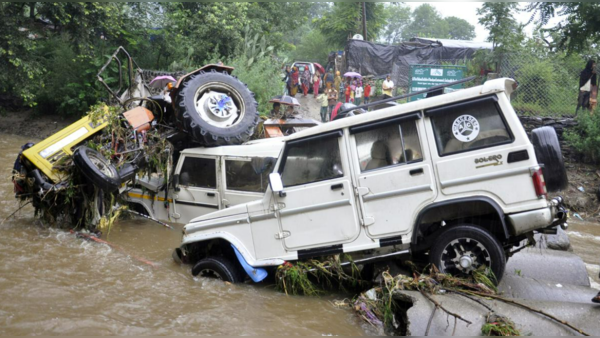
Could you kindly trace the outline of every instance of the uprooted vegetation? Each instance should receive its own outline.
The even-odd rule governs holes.
[[[492,336],[515,336],[523,334],[507,314],[497,313],[490,300],[506,303],[546,317],[583,335],[588,335],[580,329],[541,310],[533,308],[523,303],[503,297],[498,291],[496,277],[484,265],[468,276],[458,277],[439,272],[434,266],[419,270],[411,263],[406,264],[412,269],[412,275],[406,274],[391,275],[389,271],[383,271],[377,285],[362,278],[358,266],[352,263],[343,266],[339,255],[320,260],[312,260],[293,264],[287,263],[279,267],[276,274],[277,288],[289,295],[299,295],[316,296],[336,287],[343,291],[366,289],[352,298],[334,302],[334,306],[351,309],[360,318],[373,327],[392,335],[411,335],[408,311],[414,306],[416,300],[409,294],[416,291],[434,306],[424,335],[429,335],[435,313],[439,311],[454,319],[454,323],[448,321],[450,328],[455,333],[458,320],[468,325],[474,324],[465,315],[451,311],[433,296],[453,294],[480,305],[485,312],[485,320],[480,330],[483,335]]]

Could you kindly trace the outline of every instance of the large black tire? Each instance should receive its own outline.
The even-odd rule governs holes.
[[[234,263],[223,257],[217,256],[205,258],[197,262],[195,266],[192,269],[192,275],[195,276],[214,278],[232,283],[240,283],[244,281],[240,267],[236,266]]]
[[[565,189],[568,184],[568,180],[560,145],[555,129],[551,127],[543,127],[532,130],[531,135],[531,141],[534,147],[537,160],[539,164],[543,164],[544,168],[542,169],[546,186],[547,192],[554,192]]]
[[[469,275],[474,270],[485,264],[488,269],[490,267],[496,278],[494,282],[499,283],[504,273],[506,262],[506,258],[502,246],[494,236],[484,229],[478,226],[470,224],[464,224],[450,227],[440,234],[433,245],[430,252],[430,263],[434,264],[441,272],[459,276]],[[463,257],[472,264],[467,267],[461,266],[460,262]]]
[[[120,187],[121,181],[120,177],[115,167],[101,154],[97,151],[85,146],[80,146],[73,154],[73,159],[74,163],[79,169],[83,175],[97,187],[106,192],[112,192],[116,190]]]
[[[240,81],[226,72],[221,73],[213,71],[208,73],[202,72],[186,81],[179,93],[175,107],[176,113],[177,125],[195,141],[205,146],[212,146],[236,144],[240,144],[248,140],[252,135],[259,119],[257,108],[257,103],[252,92]],[[232,105],[225,105],[230,109],[217,112],[218,108],[211,109],[207,107],[213,102],[222,101],[212,101],[207,94],[212,93],[224,93],[231,98]],[[195,106],[200,101],[200,107]],[[218,106],[217,102],[214,107]]]

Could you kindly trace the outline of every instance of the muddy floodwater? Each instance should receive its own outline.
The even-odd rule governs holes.
[[[46,228],[33,217],[33,209],[29,206],[0,226],[0,335],[39,335],[43,334],[100,335],[132,334],[139,335],[269,335],[290,334],[313,335],[358,335],[375,334],[350,311],[334,307],[331,302],[345,296],[305,297],[289,297],[265,285],[227,285],[221,282],[191,277],[189,266],[178,266],[172,261],[171,252],[181,241],[181,227],[173,231],[151,222],[132,220],[120,222],[102,238],[118,245],[122,250],[156,263],[156,267],[149,266],[107,245],[83,241],[66,231]],[[0,222],[17,209],[18,204],[14,198],[10,172],[21,145],[31,140],[21,137],[0,133]]]
[[[331,295],[318,298],[304,297],[289,297],[274,290],[271,286],[247,284],[241,285],[230,285],[217,281],[191,277],[189,266],[178,266],[172,261],[171,252],[181,241],[181,225],[175,232],[151,222],[136,220],[119,221],[103,238],[119,246],[121,250],[79,239],[67,231],[47,228],[33,217],[33,208],[28,206],[0,225],[0,335],[37,335],[46,334],[87,335],[111,335],[124,334],[147,335],[270,335],[289,334],[312,335],[371,335],[379,333],[359,320],[350,310],[336,308],[331,302],[347,295]],[[0,133],[0,222],[17,209],[19,203],[14,199],[10,173],[21,145],[31,140],[21,137]],[[600,287],[598,278],[600,255],[600,224],[571,221],[568,233],[575,252],[584,260],[595,287]],[[137,260],[132,255],[154,262],[154,267]]]

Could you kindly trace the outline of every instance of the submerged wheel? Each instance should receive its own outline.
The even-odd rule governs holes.
[[[209,257],[198,261],[192,269],[192,275],[197,276],[211,278],[216,278],[216,279],[232,283],[239,283],[243,282],[243,276],[240,271],[240,269],[227,259],[223,257]]]
[[[479,226],[466,224],[450,227],[439,235],[431,249],[430,256],[430,263],[434,264],[442,273],[446,273],[458,276],[466,276],[484,265],[493,272],[496,278],[495,282],[499,282],[503,275],[506,264],[506,260],[504,252],[498,240],[487,231]]]
[[[78,147],[73,154],[73,160],[75,164],[86,178],[90,180],[94,185],[106,192],[112,192],[118,189],[121,183],[120,177],[115,167],[99,152],[85,146]]]
[[[184,84],[178,95],[176,118],[180,127],[196,141],[206,146],[212,146],[234,144],[239,144],[246,141],[251,137],[258,122],[257,104],[252,93],[243,83],[226,72],[210,72],[198,74],[192,77]]]

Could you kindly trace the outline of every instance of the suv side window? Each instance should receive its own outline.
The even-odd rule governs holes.
[[[206,188],[216,188],[216,159],[185,157],[180,173],[179,183],[184,186]]]
[[[261,172],[257,173],[250,160],[231,160],[227,159],[225,163],[226,189],[240,191],[265,193],[268,183],[268,175],[271,173],[274,161],[265,161],[265,165],[261,168],[257,168]]]
[[[288,187],[342,177],[343,173],[340,154],[339,139],[341,132],[334,132],[320,137],[288,142],[285,149],[280,169],[279,169],[284,187]]]
[[[423,157],[415,120],[385,124],[380,124],[378,127],[355,133],[356,144],[361,171],[365,171],[414,162],[421,161]]]
[[[433,109],[426,112],[426,114],[431,116],[432,125],[435,136],[438,152],[441,156],[484,148],[512,142],[512,135],[503,118],[495,96]]]

